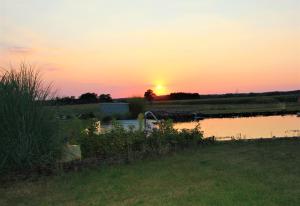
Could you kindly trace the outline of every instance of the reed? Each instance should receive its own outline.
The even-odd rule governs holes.
[[[36,167],[53,164],[59,156],[62,143],[62,138],[58,135],[57,122],[52,112],[44,105],[47,99],[51,98],[51,85],[45,85],[41,78],[41,74],[30,65],[22,62],[17,69],[12,68],[8,70],[3,70],[0,76],[0,149],[0,172],[15,170],[32,169]]]

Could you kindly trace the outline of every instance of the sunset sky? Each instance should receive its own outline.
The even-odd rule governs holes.
[[[113,97],[141,96],[147,88],[152,88],[162,94],[175,91],[207,93],[252,92],[300,89],[300,0],[294,0],[50,0],[0,0],[0,66],[6,68],[11,64],[16,65],[22,60],[35,65],[41,70],[45,79],[54,84],[60,95],[77,96],[84,92],[111,93]]]

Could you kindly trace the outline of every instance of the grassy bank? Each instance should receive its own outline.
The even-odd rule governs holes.
[[[172,112],[173,111],[179,111],[200,112],[204,114],[222,114],[231,113],[266,112],[291,111],[300,111],[300,103],[297,102],[298,96],[296,95],[278,95],[276,96],[270,96],[248,97],[239,97],[217,98],[213,98],[190,100],[185,100],[163,101],[158,101],[148,105],[148,110],[159,110]]]
[[[0,186],[0,205],[133,205],[264,205],[300,205],[300,140],[278,140],[276,141],[254,142],[220,143],[213,145],[205,145],[193,150],[186,151],[160,159],[143,161],[128,165],[109,166],[100,168],[88,169],[78,172],[73,172],[59,176],[45,177],[33,182],[19,182]]]
[[[172,102],[171,104],[167,104],[155,103],[148,106],[148,110],[156,111],[179,112],[177,111],[195,112],[199,112],[205,114],[217,114],[238,113],[245,113],[266,112],[295,111],[300,111],[300,103],[273,103],[251,104],[197,104],[177,104]]]

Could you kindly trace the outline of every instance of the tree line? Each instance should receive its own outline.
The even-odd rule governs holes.
[[[85,93],[81,94],[77,99],[75,96],[57,97],[55,98],[56,103],[61,104],[67,105],[72,104],[87,104],[94,103],[109,102],[113,102],[113,100],[110,94],[100,94],[99,96],[95,93],[91,93],[87,92],[89,93]]]
[[[300,96],[300,90],[290,91],[283,91],[285,92],[279,91],[270,92],[256,93],[238,93],[216,94],[203,94],[195,93],[177,92],[171,93],[168,95],[162,95],[160,96],[156,95],[154,91],[148,88],[144,94],[144,99],[150,102],[154,101],[177,100],[200,99],[219,98],[242,97],[257,97],[264,96],[287,95],[295,95]],[[90,92],[81,94],[77,99],[75,96],[57,97],[55,100],[56,103],[65,105],[76,104],[86,104],[95,103],[114,102],[110,94],[102,94],[98,95],[95,93],[91,93]]]
[[[205,94],[193,93],[179,92],[171,93],[168,95],[163,95],[159,96],[154,93],[153,90],[149,89],[145,92],[144,97],[145,99],[151,102],[152,101],[157,101],[174,100],[178,100],[199,99],[221,98],[240,97],[258,97],[265,96],[294,95],[299,97],[300,95],[300,90],[288,91],[276,91],[268,92],[256,93],[252,92],[248,93],[236,93],[216,94]]]

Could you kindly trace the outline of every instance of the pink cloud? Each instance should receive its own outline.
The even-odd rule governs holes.
[[[30,54],[34,52],[34,50],[33,49],[29,47],[19,46],[12,46],[8,48],[8,50],[10,53],[17,54]]]

